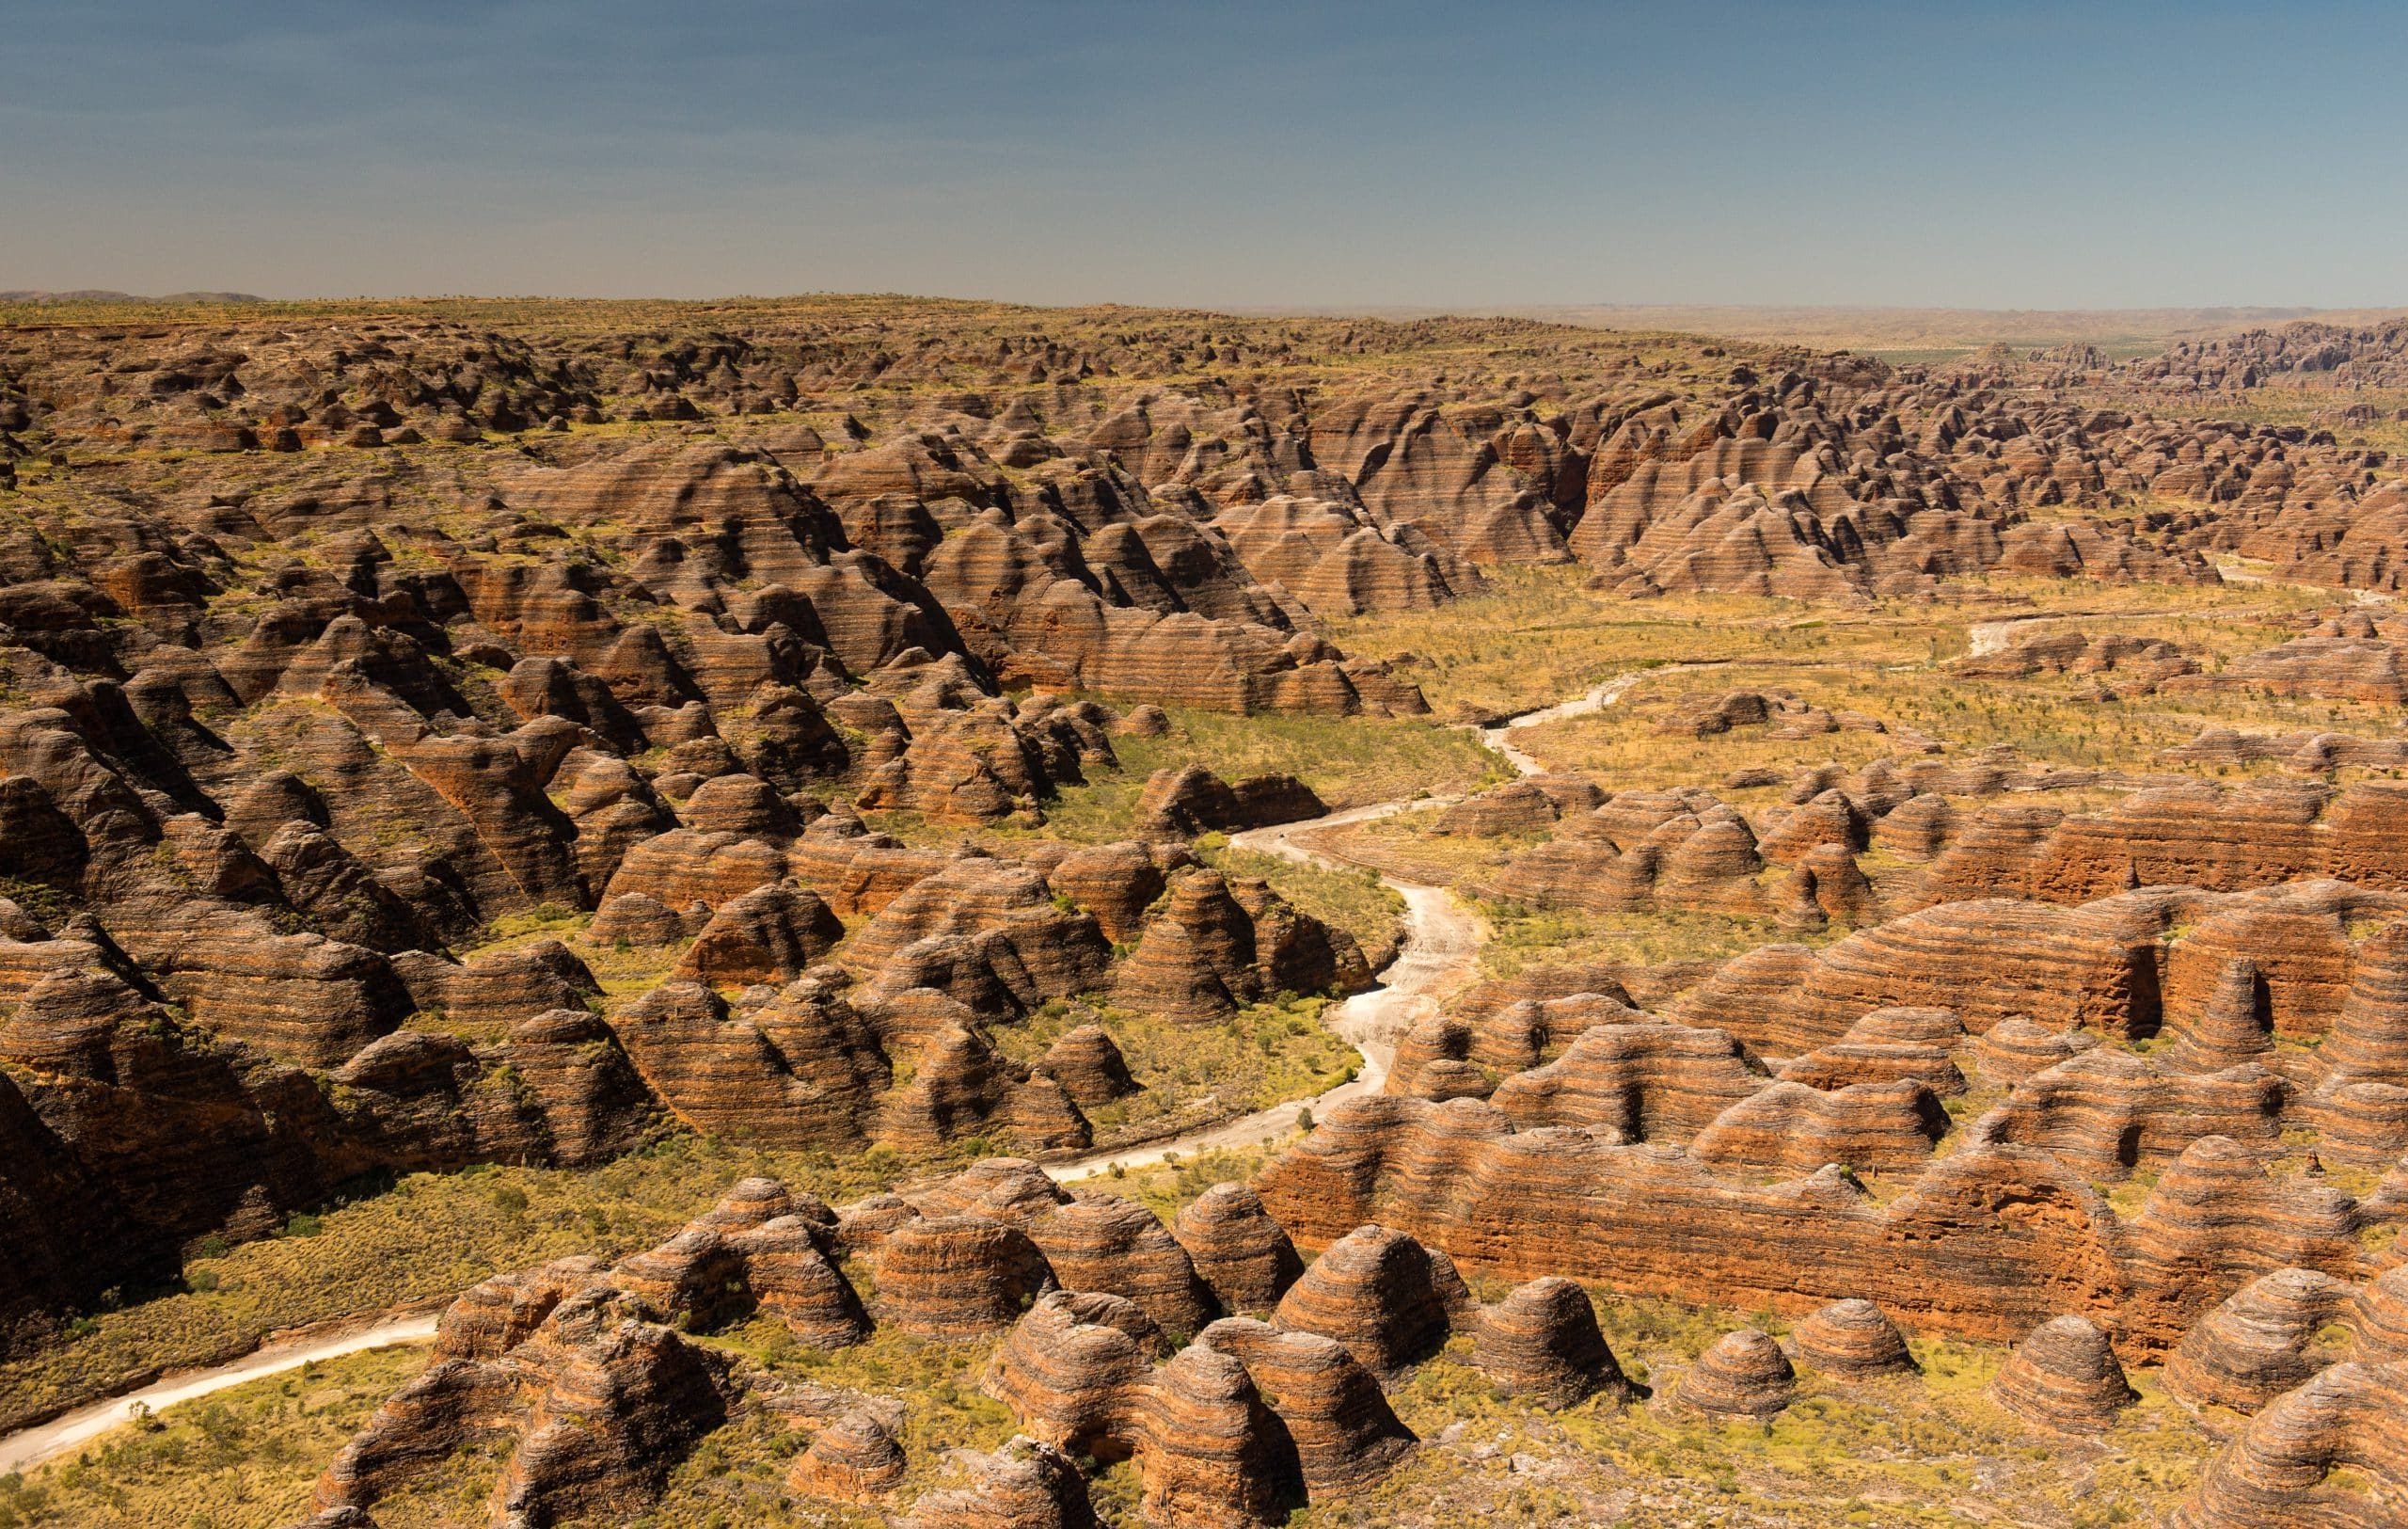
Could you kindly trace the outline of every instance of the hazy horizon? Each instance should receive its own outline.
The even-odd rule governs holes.
[[[714,298],[736,293],[895,292],[1009,301],[1324,311],[1685,307],[1946,309],[2000,312],[2219,308],[2382,309],[2408,304],[2408,142],[2384,119],[2408,14],[2387,6],[2006,5],[1978,10],[1894,5],[1524,8],[1506,18],[1466,8],[1233,5],[1206,11],[1069,1],[1015,8],[697,5],[668,18],[621,0],[211,8],[30,0],[5,36],[0,290],[243,291],[278,298],[463,294]]]

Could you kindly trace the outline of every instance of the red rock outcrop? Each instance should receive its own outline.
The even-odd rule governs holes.
[[[1797,1358],[1818,1370],[1851,1379],[1916,1370],[1915,1362],[1895,1324],[1875,1303],[1858,1298],[1825,1305],[1799,1321],[1791,1333]]]
[[[1508,1078],[1492,1096],[1497,1107],[1518,1126],[1579,1126],[1605,1133],[1607,1139],[1686,1141],[1733,1107],[1766,1088],[1768,1081],[1750,1065],[1742,1048],[1730,1035],[1717,1030],[1650,1021],[1642,1023],[1597,1025],[1583,1030],[1557,1060]]]
[[[2339,1350],[2320,1343],[2318,1337],[2350,1308],[2353,1290],[2344,1282],[2312,1269],[2286,1268],[2262,1276],[2242,1288],[2200,1320],[2167,1362],[2163,1378],[2168,1388],[2189,1403],[2255,1412],[2339,1358]]]
[[[1562,1409],[1602,1393],[1615,1402],[1629,1401],[1636,1394],[1601,1333],[1590,1298],[1575,1281],[1550,1276],[1517,1286],[1502,1302],[1481,1313],[1471,1362],[1501,1392],[1532,1398],[1549,1409]]]
[[[2000,1404],[2025,1420],[2062,1433],[2100,1432],[2113,1425],[2116,1413],[2137,1399],[2105,1334],[2084,1317],[2069,1314],[2050,1319],[2023,1340],[1991,1383],[1990,1394]]]
[[[1774,1341],[1759,1330],[1746,1329],[1725,1334],[1713,1343],[1685,1375],[1675,1394],[1681,1401],[1704,1412],[1729,1416],[1767,1417],[1786,1409],[1795,1394],[1795,1378],[1791,1363]]]
[[[1239,1184],[1220,1184],[1204,1192],[1181,1210],[1172,1226],[1173,1234],[1191,1258],[1198,1274],[1226,1310],[1232,1313],[1271,1311],[1305,1268],[1285,1230],[1270,1217],[1255,1190]]]
[[[500,1441],[508,1460],[492,1505],[495,1521],[540,1522],[624,1510],[656,1495],[672,1468],[698,1440],[724,1420],[734,1396],[725,1360],[656,1323],[642,1303],[601,1284],[563,1297],[522,1340],[492,1357],[442,1359],[388,1402],[327,1469],[314,1493],[314,1506],[367,1508],[394,1489],[440,1472],[455,1451],[473,1442]]]
[[[1211,831],[1237,831],[1321,817],[1329,809],[1311,790],[1291,775],[1266,774],[1227,784],[1202,766],[1190,766],[1161,769],[1149,779],[1137,802],[1134,814],[1141,832],[1156,836],[1188,838]]]
[[[1097,1522],[1088,1499],[1085,1480],[1074,1462],[1057,1448],[1018,1435],[991,1455],[958,1449],[947,1456],[947,1465],[964,1484],[939,1488],[921,1496],[905,1521],[912,1529],[1093,1529]]]
[[[799,978],[845,937],[844,926],[816,893],[785,882],[754,889],[717,907],[673,969],[672,976],[722,988],[760,983],[782,985]]]
[[[1368,1224],[1331,1244],[1280,1299],[1273,1320],[1280,1328],[1318,1333],[1339,1341],[1366,1369],[1382,1376],[1393,1375],[1443,1343],[1452,1323],[1471,1318],[1474,1305],[1451,1262],[1403,1234]]]

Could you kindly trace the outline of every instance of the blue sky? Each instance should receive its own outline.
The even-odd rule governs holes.
[[[448,293],[674,295],[891,290],[1023,300],[1316,306],[1727,302],[2052,307],[2408,304],[2408,4],[1568,5],[1150,4],[1143,0],[975,5],[284,0],[9,1],[0,10],[0,287],[234,288],[287,296]]]

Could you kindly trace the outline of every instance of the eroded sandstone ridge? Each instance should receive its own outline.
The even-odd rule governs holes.
[[[2403,487],[2364,393],[2400,386],[2408,330],[2299,326],[2114,363],[2083,350],[1927,365],[1466,320],[1396,324],[835,300],[695,311],[430,309],[0,330],[0,1357],[42,1350],[76,1314],[382,1175],[494,1163],[579,1171],[676,1134],[876,1171],[842,1210],[786,1182],[753,1178],[657,1247],[506,1272],[457,1297],[424,1373],[393,1394],[318,1482],[318,1523],[365,1525],[473,1458],[499,1472],[481,1516],[508,1529],[642,1516],[742,1441],[776,1437],[780,1490],[890,1522],[1238,1529],[1416,1491],[1449,1440],[1428,1410],[1460,1378],[1532,1428],[1815,1429],[1834,1394],[1912,1408],[1977,1346],[1993,1435],[2097,1452],[2180,1406],[2215,1424],[2180,1523],[2393,1523],[2408,1490],[2398,1233],[2408,1206],[2408,856]],[[1365,1060],[1247,1103],[1148,1091],[1193,1057],[1274,1057],[1314,997],[1377,986],[1343,911],[1371,889],[1266,879],[1262,852],[1392,870],[1418,901],[1402,971],[1477,957],[1426,911],[1451,890],[1525,936],[1484,980],[1382,994],[1337,1027]],[[1443,618],[1484,594],[1540,613],[1505,651],[1595,685],[1558,720],[1624,707],[1621,728],[1437,796],[1272,757],[1423,744],[1440,720],[1509,732],[1464,669],[1503,663]],[[909,1355],[1009,1425],[934,1448],[908,1387],[803,1382],[793,1356]],[[1625,599],[1746,621],[1779,671],[1630,645]],[[2020,750],[2001,734],[2147,701],[2147,742]],[[1631,1362],[1625,1299],[1718,1309],[1669,1368]],[[1695,938],[1673,957],[1560,960],[1532,916],[1585,936]],[[1149,1130],[1176,1194],[1090,1178]],[[1880,715],[1883,677],[1910,671],[1980,701]],[[1246,1181],[1207,1185],[1170,1156],[1207,1144],[1265,1153]],[[1833,625],[1895,636],[1821,659]],[[2314,397],[2318,424],[2245,423]],[[1595,1499],[1605,1522],[1671,1506]]]

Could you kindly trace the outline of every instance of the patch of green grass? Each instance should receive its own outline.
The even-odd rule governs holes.
[[[655,1245],[710,1204],[737,1178],[766,1172],[839,1203],[889,1187],[921,1165],[882,1150],[845,1155],[767,1151],[679,1134],[597,1170],[577,1171],[489,1166],[445,1174],[411,1173],[385,1192],[316,1215],[314,1234],[257,1241],[187,1262],[185,1290],[84,1319],[85,1331],[0,1362],[0,1426],[117,1391],[161,1369],[202,1365],[250,1350],[271,1330],[443,1298],[492,1274],[574,1253],[616,1257]]]
[[[1092,771],[1089,785],[1068,788],[1045,805],[1046,835],[1077,842],[1101,842],[1127,836],[1133,826],[1136,803],[1149,775],[1161,768],[1198,763],[1228,781],[1270,772],[1294,774],[1334,808],[1431,793],[1474,788],[1506,779],[1506,767],[1467,731],[1419,719],[1269,715],[1244,717],[1183,709],[1166,709],[1174,725],[1164,738],[1116,738],[1118,771]]]
[[[1353,936],[1377,969],[1383,952],[1392,949],[1400,934],[1405,905],[1402,897],[1382,884],[1376,872],[1363,869],[1333,868],[1230,846],[1224,836],[1207,835],[1194,845],[1199,859],[1230,876],[1261,879],[1296,909]]]
[[[1129,1170],[1093,1181],[1095,1187],[1143,1203],[1167,1225],[1189,1203],[1222,1182],[1249,1182],[1273,1155],[1267,1148],[1214,1150],[1144,1168]]]
[[[1243,1114],[1294,1098],[1312,1097],[1349,1078],[1360,1062],[1356,1051],[1322,1024],[1327,997],[1283,995],[1212,1023],[1182,1024],[1096,1000],[1051,1002],[1019,1025],[995,1027],[996,1046],[1020,1060],[1034,1061],[1068,1029],[1098,1022],[1117,1044],[1143,1091],[1087,1111],[1100,1141],[1198,1112],[1213,1117]]]
[[[1533,967],[1615,960],[1643,966],[1727,959],[1770,942],[1826,943],[1844,934],[1839,929],[1804,932],[1782,930],[1772,922],[1688,910],[1664,910],[1653,913],[1592,914],[1513,901],[1474,899],[1474,904],[1492,928],[1492,939],[1480,950],[1483,968],[1491,976],[1509,977]]]
[[[306,1517],[311,1489],[325,1466],[385,1399],[424,1367],[424,1348],[391,1348],[349,1355],[232,1388],[104,1433],[70,1457],[43,1464],[21,1477],[0,1477],[0,1524],[14,1529],[56,1525],[87,1529],[241,1529],[287,1523]]]

